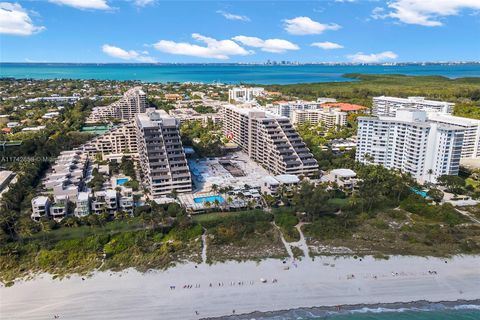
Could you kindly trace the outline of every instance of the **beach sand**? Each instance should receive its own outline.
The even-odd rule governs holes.
[[[63,319],[195,319],[230,315],[235,310],[235,314],[318,306],[332,306],[350,304],[372,304],[416,301],[420,300],[437,301],[474,300],[480,298],[480,256],[454,257],[450,259],[395,256],[387,260],[376,260],[370,257],[356,259],[352,258],[317,257],[314,261],[308,260],[284,263],[280,260],[269,259],[261,262],[231,262],[211,265],[184,264],[165,271],[153,271],[143,274],[131,269],[119,273],[97,272],[91,277],[73,276],[69,279],[55,280],[49,275],[39,275],[33,280],[17,282],[12,288],[0,287],[0,319],[53,319],[54,314]],[[268,283],[261,283],[260,278],[266,279]],[[185,284],[193,287],[184,289]]]

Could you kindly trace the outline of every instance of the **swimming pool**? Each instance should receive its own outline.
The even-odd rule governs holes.
[[[410,190],[420,196],[424,198],[425,198],[429,195],[428,194],[426,191],[422,191],[415,189],[417,188],[411,187],[410,186]]]
[[[117,179],[116,180],[116,184],[118,185],[122,185],[126,183],[128,180],[129,182],[129,178],[119,178]]]
[[[214,203],[216,199],[220,204],[226,200],[222,197],[223,196],[215,195],[213,196],[198,197],[193,199],[195,203],[206,203],[204,202]]]

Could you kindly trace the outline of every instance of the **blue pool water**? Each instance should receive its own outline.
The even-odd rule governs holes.
[[[119,178],[116,180],[116,184],[118,185],[122,185],[126,183],[129,179],[127,178]]]
[[[223,197],[218,195],[214,195],[216,196],[212,196],[198,197],[193,199],[195,203],[203,203],[208,202],[212,203],[216,200],[221,203],[225,201]]]
[[[415,188],[411,187],[410,190],[418,195],[419,195],[424,198],[426,198],[428,194],[427,193],[426,191],[422,191],[418,190]]]

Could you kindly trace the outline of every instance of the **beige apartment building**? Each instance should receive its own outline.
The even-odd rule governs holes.
[[[341,112],[339,109],[327,108],[324,109],[313,109],[297,110],[293,111],[292,118],[292,122],[295,126],[300,125],[305,123],[309,123],[314,125],[322,123],[327,129],[333,128],[337,126],[345,126],[347,122],[347,112]]]
[[[276,175],[283,174],[292,174],[302,176],[315,176],[318,171],[318,166],[317,162],[290,122],[288,118],[271,114],[256,108],[243,108],[232,105],[224,106],[223,131],[228,138],[237,144],[252,159],[260,164],[272,173]]]
[[[113,128],[101,135],[95,137],[83,145],[83,150],[90,153],[101,153],[102,155],[109,154],[132,153],[137,153],[137,144],[136,127],[134,121],[133,120],[121,124]]]
[[[107,106],[95,107],[87,118],[86,123],[99,123],[114,120],[112,119],[121,120],[130,120],[134,118],[135,114],[145,112],[146,104],[146,96],[141,87],[135,87],[126,91],[121,99]]]
[[[137,131],[137,143],[141,169],[144,176],[144,183],[154,198],[156,198],[170,194],[174,190],[179,193],[192,191],[192,182],[189,169],[181,141],[179,129],[179,121],[168,115],[165,111],[161,110],[147,109],[146,113],[138,114],[135,117],[135,124]]]

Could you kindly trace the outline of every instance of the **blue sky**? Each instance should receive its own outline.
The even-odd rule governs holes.
[[[341,62],[346,61],[365,62],[480,60],[480,0],[389,0],[261,1],[175,1],[153,0],[48,0],[5,2],[0,2],[0,61],[5,62],[263,62],[269,59],[308,62]]]

